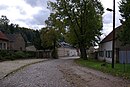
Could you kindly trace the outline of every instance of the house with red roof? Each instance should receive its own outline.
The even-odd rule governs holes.
[[[5,34],[0,31],[0,50],[7,50],[8,49],[7,46],[9,40],[8,39]]]
[[[0,50],[13,50],[20,51],[18,50],[25,51],[26,50],[25,47],[25,41],[21,34],[4,34],[4,33],[0,31]]]
[[[114,41],[115,39],[115,46],[114,51],[115,55],[114,53],[114,58],[115,62],[124,63],[130,63],[130,45],[127,45],[123,46],[121,42],[119,40],[118,36],[119,32],[121,32],[123,28],[122,26],[123,25],[119,26],[115,29],[115,36]],[[109,63],[113,62],[112,61],[112,50],[113,36],[113,31],[111,32],[100,42],[99,47],[98,59],[101,60],[105,61]]]

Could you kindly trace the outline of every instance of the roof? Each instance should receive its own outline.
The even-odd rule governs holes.
[[[104,43],[110,41],[114,40],[113,39],[113,31],[109,33],[100,43]],[[119,29],[120,31],[122,26],[123,25],[119,26],[116,28],[115,29],[115,33],[119,31]]]
[[[20,36],[20,34],[6,34],[6,35],[10,42],[11,41],[12,42],[16,40],[16,38]]]
[[[26,47],[26,50],[29,51],[36,51],[36,49],[34,45]]]
[[[60,42],[57,44],[61,47],[68,48],[73,48],[71,45],[65,42]]]
[[[0,31],[0,39],[3,40],[7,40],[8,42],[8,39],[5,34]]]

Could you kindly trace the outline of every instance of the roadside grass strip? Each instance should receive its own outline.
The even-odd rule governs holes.
[[[80,65],[86,67],[101,71],[105,73],[107,73],[115,76],[122,77],[125,79],[130,79],[130,64],[122,64],[116,63],[114,68],[115,69],[111,68],[111,64],[110,63],[102,62],[97,60],[91,59],[86,60],[80,59],[76,59],[75,62]]]

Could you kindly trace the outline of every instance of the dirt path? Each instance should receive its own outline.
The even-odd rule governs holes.
[[[102,72],[87,68],[76,65],[74,65],[69,68],[66,66],[59,66],[61,71],[64,75],[64,76],[67,80],[68,81],[75,85],[75,87],[130,87],[130,81],[117,77],[114,77],[114,76],[102,73]]]
[[[31,65],[21,70],[16,73],[15,73],[0,81],[0,87],[130,87],[130,81],[124,80],[120,78],[105,74],[101,72],[86,68],[79,66],[73,62],[73,59],[58,59],[56,60],[52,60],[44,62]]]

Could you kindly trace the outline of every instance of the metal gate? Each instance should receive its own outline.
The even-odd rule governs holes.
[[[126,63],[130,63],[130,51],[119,51],[119,63],[123,63],[121,64]]]

